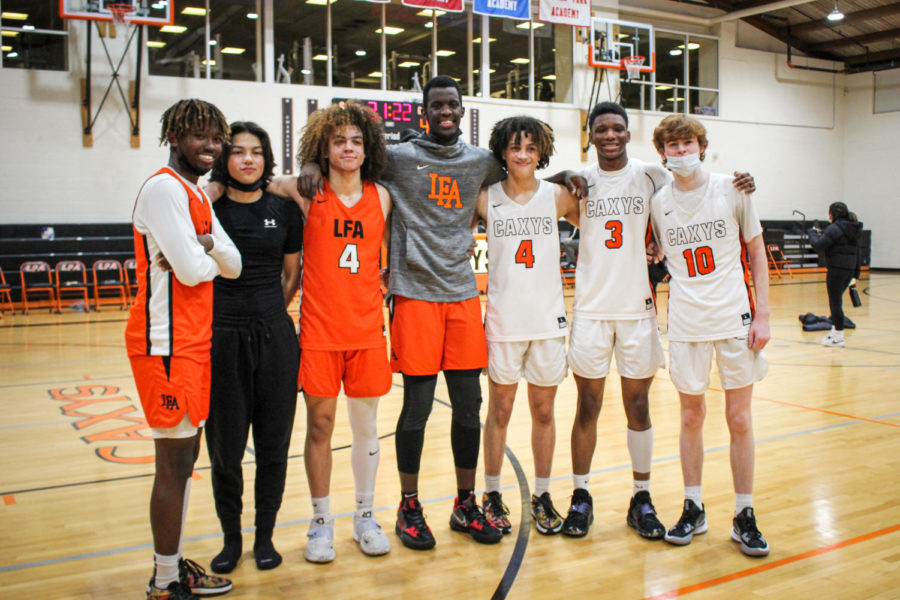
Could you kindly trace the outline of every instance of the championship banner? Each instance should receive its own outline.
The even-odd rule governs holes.
[[[487,15],[520,20],[528,20],[531,14],[530,5],[530,0],[474,0],[473,8],[473,12],[478,14]]]
[[[544,22],[581,27],[589,27],[591,15],[591,4],[590,0],[539,0],[539,20]]]
[[[463,5],[463,0],[401,0],[401,3],[406,6],[422,8],[428,8],[450,12],[461,12],[464,10]]]

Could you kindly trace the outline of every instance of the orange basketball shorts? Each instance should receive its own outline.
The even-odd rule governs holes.
[[[133,374],[145,417],[149,425],[154,428],[168,428],[176,426],[182,421],[186,410],[192,425],[197,426],[208,418],[209,411],[210,383],[210,361],[202,363],[188,358],[158,356],[138,355],[129,357]]]
[[[402,372],[408,375],[431,375],[443,370],[480,369],[488,364],[487,345],[482,318],[480,298],[476,297],[458,302],[432,302],[395,296],[391,327],[391,367],[394,372]]]
[[[314,396],[331,398],[339,395],[342,382],[345,395],[354,398],[381,397],[390,390],[392,383],[391,371],[385,346],[379,348],[375,348],[340,351],[303,349],[301,353],[298,383],[305,393]]]

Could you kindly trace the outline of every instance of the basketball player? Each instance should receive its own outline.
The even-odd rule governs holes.
[[[731,462],[736,501],[731,537],[747,556],[766,556],[770,548],[757,527],[752,501],[755,444],[752,425],[751,402],[753,384],[766,375],[768,364],[761,351],[769,339],[768,267],[759,219],[750,195],[732,189],[727,175],[711,174],[700,168],[708,146],[705,128],[698,120],[682,114],[665,117],[653,133],[654,144],[667,168],[674,174],[674,182],[666,186],[650,201],[654,232],[666,257],[671,278],[668,307],[669,371],[681,403],[680,451],[685,493],[683,512],[677,524],[665,534],[666,541],[678,545],[689,544],[693,536],[707,531],[707,525],[701,491],[703,452],[702,428],[706,412],[705,393],[709,384],[710,363],[714,352],[725,396],[726,418],[731,440]],[[749,260],[755,291],[755,306],[747,284],[745,255]]]
[[[379,398],[390,390],[392,379],[387,349],[380,275],[380,254],[391,210],[391,198],[387,190],[373,180],[380,176],[387,162],[381,121],[367,106],[351,101],[312,113],[305,127],[297,156],[300,164],[316,163],[325,176],[323,190],[310,197],[297,197],[305,218],[300,333],[301,360],[299,377],[307,404],[307,431],[304,457],[314,513],[309,529],[305,557],[309,562],[324,563],[334,560],[334,535],[329,492],[332,461],[331,443],[338,395],[343,384],[353,437],[351,455],[356,495],[353,536],[365,554],[375,556],[390,552],[390,542],[373,516],[374,487],[379,459],[379,442],[377,434],[377,407]]]
[[[475,215],[485,223],[490,262],[485,326],[488,345],[489,405],[484,431],[485,490],[483,504],[486,517],[505,534],[511,531],[509,512],[501,499],[501,471],[506,434],[519,380],[524,376],[528,384],[528,397],[532,420],[532,446],[535,468],[532,514],[538,532],[547,535],[559,533],[564,522],[553,505],[548,488],[555,442],[554,401],[557,387],[567,375],[565,338],[568,328],[560,274],[558,219],[564,217],[577,225],[578,201],[565,187],[536,179],[534,170],[546,167],[553,152],[553,133],[545,123],[527,115],[502,119],[494,126],[488,146],[508,174],[506,179],[480,191]]]
[[[193,466],[198,456],[201,430],[209,413],[210,347],[214,278],[218,275],[233,279],[241,275],[241,256],[217,220],[207,197],[197,186],[197,179],[211,169],[230,133],[226,119],[214,105],[200,100],[191,99],[179,101],[163,113],[160,142],[169,145],[169,163],[143,184],[133,210],[133,223],[139,294],[130,313],[124,338],[141,403],[155,442],[156,468],[150,504],[150,517],[154,543],[154,575],[147,587],[147,599],[172,600],[224,593],[233,587],[229,580],[209,575],[198,565],[180,555]]]
[[[582,174],[589,190],[581,204],[580,216],[581,238],[576,269],[576,284],[568,362],[575,376],[578,400],[571,438],[574,491],[562,533],[574,537],[586,536],[593,519],[592,498],[589,491],[589,474],[597,437],[597,423],[602,405],[605,383],[614,353],[621,382],[623,401],[627,422],[627,444],[632,463],[633,489],[626,520],[642,537],[655,540],[663,537],[665,529],[658,519],[650,495],[650,477],[653,442],[653,433],[649,409],[649,391],[655,372],[666,362],[659,337],[653,291],[648,278],[645,247],[648,240],[649,198],[671,178],[663,167],[627,157],[627,146],[631,138],[626,111],[616,103],[603,102],[596,105],[589,115],[590,139],[597,152],[598,164],[587,168]],[[752,177],[737,176],[734,184],[753,189]]]
[[[473,241],[471,225],[479,189],[500,180],[501,168],[488,151],[462,142],[459,124],[465,112],[458,83],[453,78],[438,75],[426,84],[423,92],[428,134],[388,148],[389,164],[381,179],[392,197],[389,292],[392,296],[391,347],[393,371],[403,374],[404,398],[395,439],[402,494],[395,531],[406,547],[423,550],[434,548],[435,540],[418,501],[418,480],[426,423],[431,412],[438,373],[443,371],[452,407],[451,446],[456,469],[457,493],[450,521],[451,529],[469,533],[478,543],[499,543],[503,534],[486,519],[473,494],[480,441],[480,372],[487,364],[487,351],[478,292],[467,252]],[[304,167],[298,182],[302,194],[315,194],[318,169]]]

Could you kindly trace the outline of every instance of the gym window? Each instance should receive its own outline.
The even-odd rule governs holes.
[[[59,3],[54,0],[3,0],[0,21],[2,28],[2,68],[11,68],[66,71],[68,67],[67,60],[67,50],[68,38],[66,24],[59,14]]]

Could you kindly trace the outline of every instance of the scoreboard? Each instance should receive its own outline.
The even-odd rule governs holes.
[[[354,99],[369,106],[372,110],[382,118],[385,136],[387,143],[399,143],[402,132],[410,128],[426,134],[429,130],[422,103],[365,99]],[[332,103],[335,104],[348,101],[348,98],[333,98]]]

